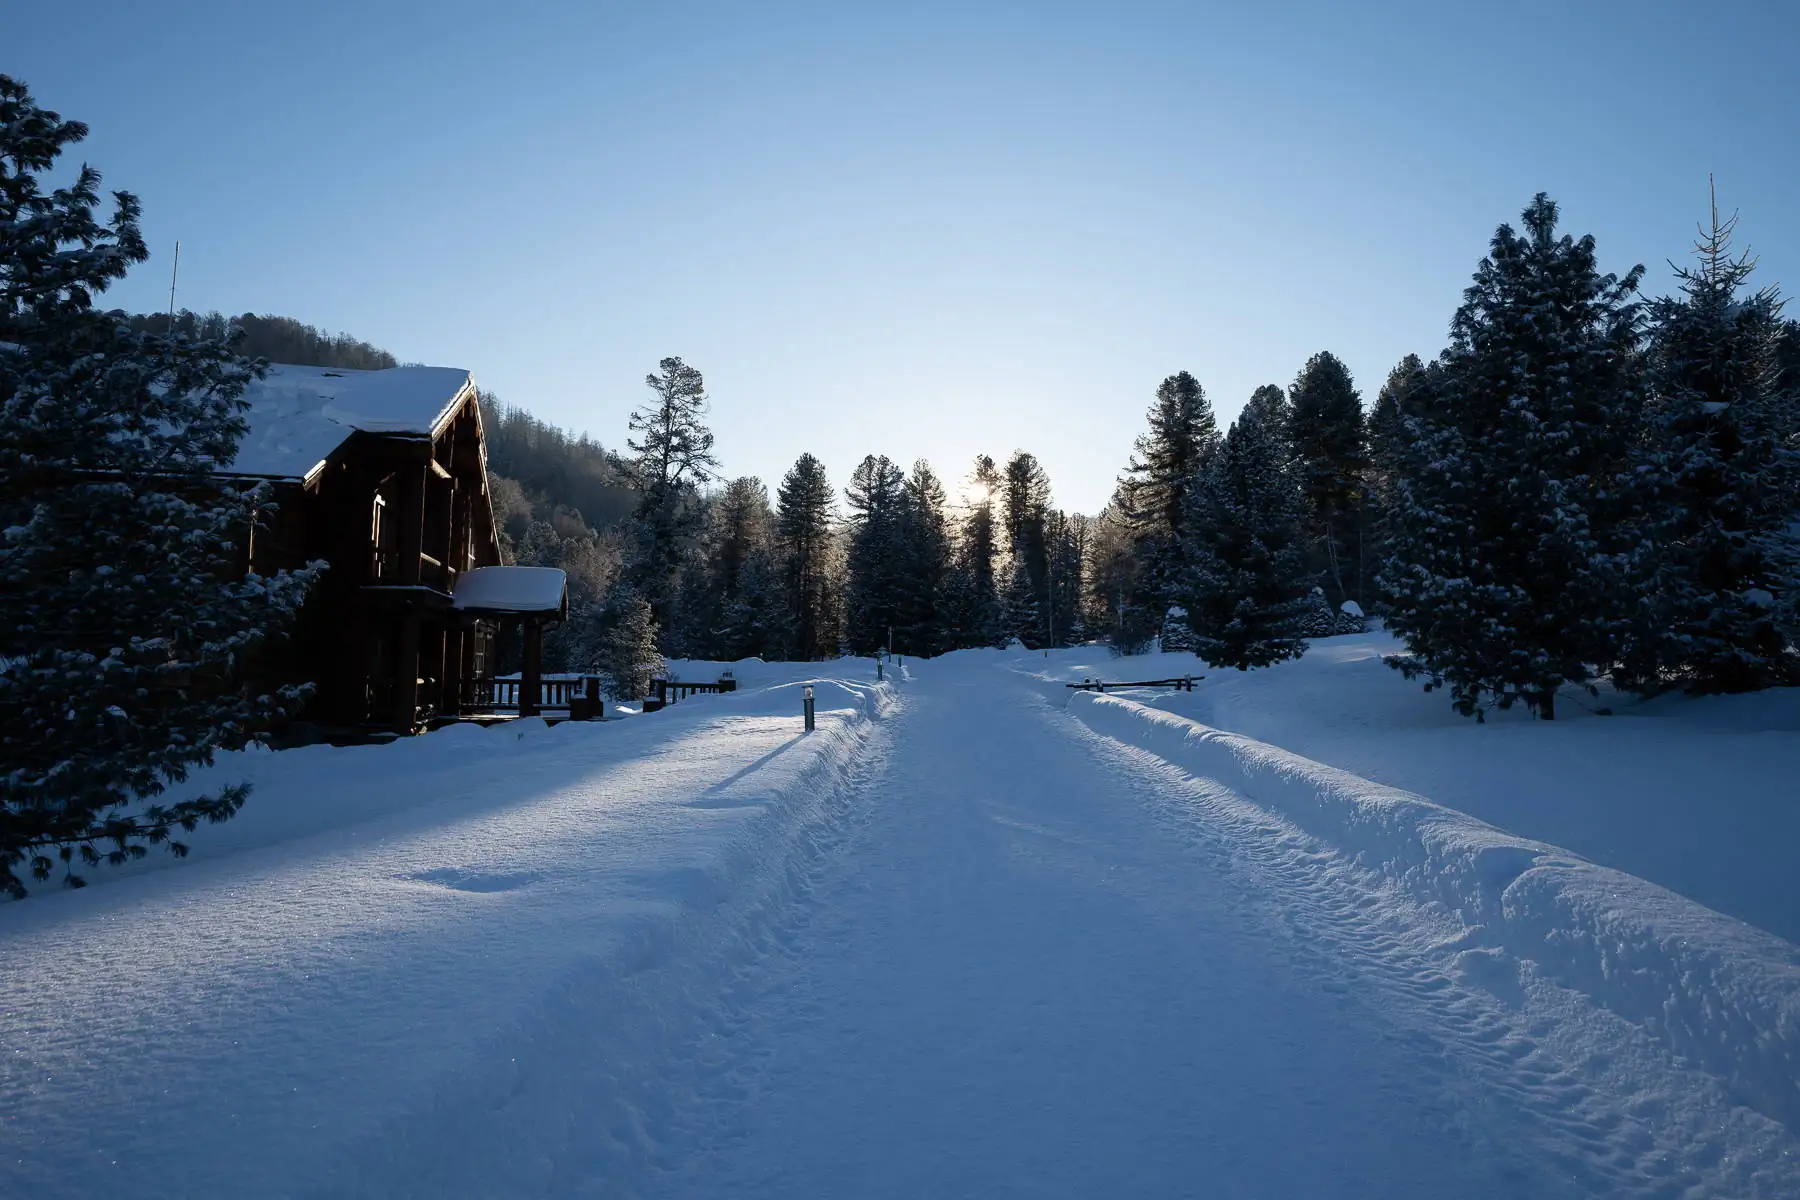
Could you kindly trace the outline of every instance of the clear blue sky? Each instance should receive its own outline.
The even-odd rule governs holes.
[[[1543,188],[1561,202],[1567,229],[1595,233],[1607,269],[1649,264],[1651,291],[1662,290],[1705,210],[1709,170],[1771,281],[1800,285],[1800,4],[1757,4],[751,5],[541,3],[89,4],[10,0],[0,18],[0,69],[29,81],[41,102],[93,126],[85,157],[143,199],[156,258],[111,295],[129,309],[166,305],[169,246],[181,238],[184,307],[281,313],[374,341],[408,360],[467,367],[505,400],[616,445],[659,357],[679,354],[706,373],[724,468],[774,481],[803,449],[821,456],[840,485],[863,453],[925,458],[956,480],[977,452],[1039,454],[1062,504],[1092,512],[1105,501],[1159,378],[1191,369],[1227,418],[1261,382],[1288,383],[1309,353],[1329,348],[1348,361],[1368,398],[1403,353],[1432,354],[1491,232]]]

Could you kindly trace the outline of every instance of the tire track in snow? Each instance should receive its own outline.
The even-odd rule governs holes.
[[[864,776],[858,822],[819,869],[768,956],[746,964],[723,1089],[670,1152],[660,1195],[1009,1194],[1282,1194],[1283,1184],[1341,1195],[1529,1194],[1582,1196],[1591,1189],[1508,1141],[1522,1126],[1492,1113],[1479,1089],[1410,1035],[1289,954],[1271,954],[1266,940],[1280,928],[1241,877],[1221,896],[1216,846],[1142,835],[1165,828],[1116,806],[1157,811],[1175,781],[1152,764],[1122,762],[1109,741],[1071,741],[1068,727],[1034,697],[981,673],[988,701],[945,714],[959,697],[927,663],[906,720],[895,723],[889,762]],[[1327,1136],[1324,1146],[1285,1146],[1278,1135],[1257,1144],[1261,1108]],[[1181,1009],[1232,1017],[1243,1027],[1182,1031]],[[1070,990],[1099,991],[1151,1024],[1133,1033],[1129,1017]],[[996,795],[1009,770],[1051,791]],[[1337,1047],[1320,1014],[1335,1012],[1345,1027]],[[1193,1146],[1157,1140],[1163,1128],[1184,1129]],[[1123,1106],[1090,1112],[1086,1092]],[[1148,1138],[1142,1153],[1116,1158],[1122,1146]],[[1362,1079],[1368,1094],[1349,1099],[1350,1079]]]
[[[1343,994],[1345,1005],[1378,1006],[1403,1026],[1407,1053],[1428,1065],[1447,1089],[1478,1098],[1503,1121],[1523,1123],[1541,1153],[1585,1192],[1645,1196],[1787,1196],[1800,1194],[1800,1161],[1792,1134],[1774,1121],[1731,1101],[1713,1079],[1686,1069],[1642,1031],[1506,953],[1450,912],[1422,904],[1386,878],[1213,779],[1200,778],[1141,748],[1107,737],[1044,701],[1048,717],[1126,770],[1158,778],[1162,786],[1150,790],[1172,836],[1183,839],[1214,869],[1240,877],[1284,932],[1285,948],[1319,986]]]

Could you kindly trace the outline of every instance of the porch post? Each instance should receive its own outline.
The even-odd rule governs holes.
[[[523,623],[523,656],[518,714],[522,717],[538,716],[541,684],[542,630],[541,622],[527,617]]]
[[[464,648],[467,635],[465,631],[452,627],[445,630],[440,710],[446,716],[461,717],[464,703]]]
[[[411,733],[417,712],[420,657],[420,619],[415,613],[408,613],[401,618],[395,665],[396,672],[393,722],[397,731],[403,734]]]

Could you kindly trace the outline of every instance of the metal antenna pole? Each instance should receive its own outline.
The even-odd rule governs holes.
[[[173,335],[174,328],[176,287],[178,275],[180,243],[178,239],[175,245],[171,276],[169,308],[169,319],[168,334]]]

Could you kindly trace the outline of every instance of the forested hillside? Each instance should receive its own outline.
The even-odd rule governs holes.
[[[274,363],[333,368],[368,370],[389,368],[399,364],[391,353],[343,333],[331,334],[322,329],[285,316],[248,313],[230,318],[216,311],[203,314],[184,309],[175,314],[173,328],[176,333],[203,340],[222,340],[233,327],[242,331],[242,340],[235,348],[246,357],[266,359]],[[127,320],[132,330],[164,335],[172,325],[166,313],[128,315]]]

